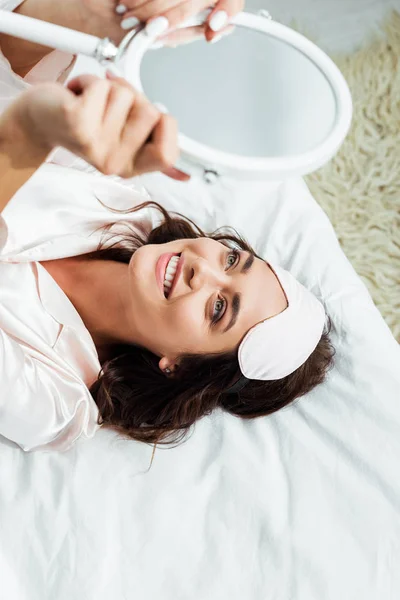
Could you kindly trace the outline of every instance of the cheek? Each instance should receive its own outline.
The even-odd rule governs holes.
[[[170,329],[174,329],[180,332],[186,332],[186,335],[191,330],[199,329],[200,325],[200,315],[199,310],[195,303],[183,299],[170,307],[166,306],[166,311],[165,321]]]
[[[156,255],[147,247],[145,246],[138,249],[132,257],[129,264],[131,293],[134,301],[140,303],[142,310],[145,303],[159,302],[161,298],[158,287],[155,273]]]
[[[174,305],[167,306],[162,321],[160,328],[160,332],[162,331],[166,342],[173,351],[184,352],[193,352],[198,351],[200,342],[204,339],[204,334],[203,313],[197,303],[187,299],[183,299]]]

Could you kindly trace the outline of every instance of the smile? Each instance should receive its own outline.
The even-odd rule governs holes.
[[[156,266],[156,278],[160,292],[164,298],[168,298],[173,290],[179,278],[183,265],[183,258],[181,254],[173,253],[166,253],[159,256]]]
[[[164,294],[167,299],[175,278],[175,277],[179,260],[179,256],[172,256],[169,261],[166,268],[165,272],[163,285],[164,287]]]

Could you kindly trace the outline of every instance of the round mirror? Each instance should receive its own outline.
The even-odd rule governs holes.
[[[351,123],[352,107],[351,95],[342,74],[330,58],[314,44],[303,36],[289,28],[256,15],[241,13],[234,18],[235,31],[215,44],[208,44],[202,39],[189,44],[151,49],[155,40],[142,31],[127,38],[120,47],[117,61],[127,79],[153,102],[163,103],[178,122],[180,157],[176,166],[191,174],[202,174],[206,176],[225,175],[243,179],[279,179],[309,173],[326,163],[336,152],[345,138]],[[205,17],[199,15],[190,26],[202,23]]]
[[[174,48],[163,48],[146,52],[143,57],[140,70],[140,77],[144,92],[151,101],[163,103],[178,120],[180,132],[195,141],[212,147],[217,150],[247,157],[278,157],[301,154],[312,150],[325,141],[335,125],[337,114],[335,94],[328,80],[318,67],[303,53],[286,42],[264,33],[241,27],[237,27],[235,32],[215,44],[209,44],[202,40]]]

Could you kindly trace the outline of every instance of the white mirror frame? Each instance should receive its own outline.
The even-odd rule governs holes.
[[[293,176],[304,175],[318,169],[334,156],[343,142],[350,127],[352,116],[352,99],[347,83],[335,63],[320,49],[316,45],[300,34],[289,28],[264,17],[242,12],[232,20],[232,24],[265,33],[289,44],[309,58],[324,75],[330,84],[336,99],[336,120],[328,137],[311,151],[290,156],[266,158],[254,157],[246,157],[217,150],[179,134],[180,158],[176,166],[190,174],[205,174],[207,180],[213,179],[212,175],[219,176],[230,176],[241,179],[257,179],[278,180]],[[136,88],[144,93],[140,75],[141,62],[145,53],[155,41],[155,37],[148,36],[142,29],[121,45],[119,54],[116,58],[117,63],[121,62],[123,69],[125,60],[129,63],[129,80]],[[210,12],[205,11],[198,16],[187,21],[181,28],[201,24]]]

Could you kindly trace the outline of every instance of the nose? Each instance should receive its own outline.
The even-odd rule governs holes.
[[[194,292],[206,286],[214,288],[223,286],[225,274],[221,269],[210,264],[206,259],[200,257],[193,261],[191,268],[190,286]]]

